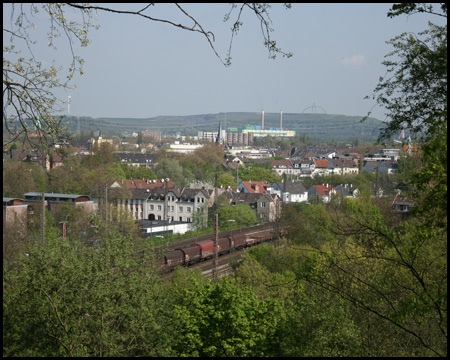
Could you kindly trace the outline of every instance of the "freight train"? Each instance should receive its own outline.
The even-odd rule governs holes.
[[[186,266],[212,258],[214,255],[214,238],[206,240],[198,241],[189,245],[165,252],[164,264],[168,269],[172,269],[178,265],[182,265]],[[254,231],[247,233],[237,233],[223,237],[218,239],[218,256],[250,246],[261,243],[265,241],[270,240],[274,237],[274,231],[270,229],[266,229],[264,230]]]

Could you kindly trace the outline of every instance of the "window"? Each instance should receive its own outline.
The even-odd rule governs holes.
[[[266,204],[265,202],[261,202],[261,207],[264,208],[265,208]]]
[[[183,212],[183,207],[181,206],[179,206],[179,212]]]
[[[187,209],[186,209],[189,214],[191,211],[191,207],[187,207]]]
[[[152,203],[150,206],[150,210],[154,210],[154,206]]]
[[[158,210],[161,210],[161,205],[158,205]]]
[[[158,220],[161,220],[161,215],[158,215]]]

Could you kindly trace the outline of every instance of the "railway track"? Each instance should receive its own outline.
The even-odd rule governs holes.
[[[213,234],[204,235],[185,239],[168,244],[164,244],[157,246],[155,246],[153,251],[156,253],[164,252],[187,246],[191,244],[199,241],[212,239],[215,235]],[[231,231],[225,231],[219,232],[219,238],[233,235],[237,235],[243,233],[247,233],[253,231],[265,230],[272,229],[272,225],[268,224],[261,224],[255,226],[247,227],[239,229],[235,229]]]

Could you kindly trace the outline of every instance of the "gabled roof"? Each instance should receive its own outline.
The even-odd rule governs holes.
[[[251,203],[255,203],[264,199],[265,201],[272,202],[277,195],[276,194],[272,195],[267,193],[263,194],[257,193],[242,193],[238,192],[234,193],[229,192],[226,196],[230,199],[231,197],[231,202],[236,203],[234,204],[245,203],[249,204]]]
[[[116,155],[121,162],[136,163],[143,163],[147,164],[150,163],[155,163],[157,158],[155,154],[132,153],[131,153],[116,153]]]
[[[170,179],[168,181],[161,179],[120,179],[115,181],[116,184],[122,187],[130,188],[135,189],[149,189],[151,190],[157,188],[164,188],[168,183],[168,188],[170,189],[174,187],[174,182]]]
[[[241,183],[249,193],[265,193],[267,189],[271,184],[269,182],[253,181],[242,181]]]
[[[297,181],[293,182],[294,181],[286,181],[286,183],[283,182],[283,181],[279,181],[275,183],[284,193],[285,188],[287,193],[288,192],[292,194],[302,194],[308,191],[306,189],[304,186],[301,182]]]
[[[358,168],[357,163],[355,163],[353,159],[340,158],[338,159],[333,159],[331,160],[333,164],[335,167],[346,168]]]
[[[291,168],[292,166],[292,164],[290,160],[272,160],[271,163],[271,167],[274,168],[281,168],[279,167],[286,168]]]
[[[54,193],[44,193],[45,199],[48,200],[48,198],[52,198],[76,200],[81,198],[85,198],[90,199],[89,195],[68,194]],[[25,198],[25,200],[33,200],[37,198],[41,199],[43,193],[39,192],[29,192],[24,194]]]
[[[328,165],[330,160],[324,159],[320,160],[314,160],[314,161],[316,168],[327,168]]]
[[[322,197],[329,196],[333,191],[337,193],[337,191],[335,187],[331,185],[313,185],[312,188],[314,188],[317,193]]]

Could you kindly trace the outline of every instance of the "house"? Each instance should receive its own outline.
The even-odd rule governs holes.
[[[383,157],[387,157],[390,158],[395,161],[398,159],[399,155],[399,149],[380,149],[379,151],[379,155]]]
[[[276,194],[272,194],[266,193],[262,194],[256,193],[242,193],[238,192],[234,193],[228,192],[224,192],[233,207],[238,204],[248,204],[256,213],[257,218],[265,222],[272,222],[277,220],[281,213],[281,201],[280,197]]]
[[[86,213],[90,213],[94,211],[94,201],[90,199],[90,196],[86,195],[67,194],[51,193],[44,193],[44,198],[45,204],[48,210],[53,214],[62,204],[69,204],[75,207],[82,207]],[[31,192],[24,194],[25,198],[23,202],[25,204],[33,206],[41,206],[42,202],[42,193],[38,192]]]
[[[314,157],[315,156],[313,152],[304,148],[293,147],[291,150],[290,157],[292,159],[307,159],[312,160]]]
[[[339,158],[335,158],[330,161],[333,163],[334,168],[334,172],[335,174],[344,175],[350,174],[355,175],[357,175],[359,171],[358,166],[358,162],[353,159]]]
[[[248,193],[264,193],[268,190],[266,189],[272,185],[268,182],[254,181],[243,181],[238,185],[237,190],[241,192]]]
[[[400,190],[396,195],[393,201],[391,206],[393,211],[394,211],[398,213],[409,214],[413,205],[412,201],[411,201],[409,196],[401,194]]]
[[[314,173],[315,167],[315,165],[314,160],[304,159],[291,159],[292,167],[292,173],[297,177],[312,177]]]
[[[398,167],[398,163],[396,161],[386,160],[379,160],[373,161],[368,160],[364,161],[363,171],[374,172],[378,172],[379,174],[383,173],[389,175],[391,175],[395,173]]]
[[[50,158],[50,167],[51,169],[62,166],[63,165],[63,161],[62,157],[58,154],[52,154]]]
[[[50,158],[48,154],[41,150],[34,149],[32,150],[11,150],[11,158],[15,159],[19,161],[25,161],[40,165],[44,167],[47,171],[50,170]]]
[[[333,195],[338,194],[338,193],[337,189],[333,186],[328,184],[326,184],[321,185],[313,185],[308,191],[308,198],[310,202],[316,202],[316,199],[322,201],[326,203],[330,201],[331,201],[332,194]]]
[[[95,146],[100,147],[104,144],[109,144],[110,146],[115,148],[113,139],[104,139],[100,133],[97,139],[93,138],[88,139],[87,143],[86,144],[87,149],[91,151],[93,150]]]
[[[205,220],[205,225],[207,225],[208,207],[212,207],[214,203],[214,191],[210,189],[170,188],[154,187],[156,188],[132,188],[132,194],[130,198],[117,200],[117,207],[129,210],[135,220],[147,219],[152,221],[157,220],[167,221],[168,223],[175,222],[185,222],[189,223],[193,222],[193,218],[196,213],[202,214]]]
[[[319,160],[314,159],[315,170],[312,175],[314,177],[318,175],[323,176],[329,175],[330,173],[334,171],[334,167],[332,161],[327,159],[323,159]]]
[[[283,203],[296,202],[306,202],[308,199],[308,192],[300,181],[278,181],[273,184],[271,189],[271,193],[275,193],[282,199]]]
[[[130,179],[122,179],[118,180],[115,180],[111,186],[112,188],[121,187],[135,189],[148,189],[152,190],[158,188],[164,188],[166,187],[170,189],[174,187],[174,182],[170,179]]]
[[[291,174],[293,169],[292,167],[292,163],[288,160],[272,160],[270,164],[272,170],[273,170],[279,175],[287,174]]]
[[[27,218],[28,208],[28,204],[24,203],[24,200],[19,198],[13,198],[3,197],[3,225],[4,229],[5,229],[11,226],[16,226],[21,224],[21,230],[25,230],[25,223]]]
[[[116,153],[119,162],[126,163],[129,165],[145,167],[149,168],[153,168],[156,166],[157,158],[155,154],[137,153]]]
[[[338,194],[339,192],[344,199],[346,197],[357,198],[359,194],[359,190],[357,188],[353,187],[353,184],[340,184],[335,187],[338,192]]]

